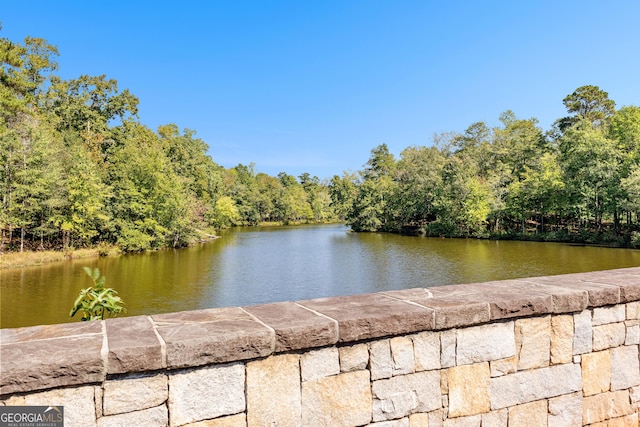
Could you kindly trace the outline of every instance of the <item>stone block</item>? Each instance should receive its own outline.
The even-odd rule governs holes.
[[[449,369],[447,374],[448,378],[449,404],[449,417],[452,418],[480,414],[490,411],[490,399],[488,389],[490,374],[489,363],[485,362],[477,364],[457,366]]]
[[[429,417],[428,413],[416,413],[409,416],[409,427],[429,427]]]
[[[323,298],[297,302],[301,305],[336,320],[339,328],[339,342],[344,343],[388,336],[401,335],[433,329],[434,325],[434,311],[411,303],[402,301],[380,294],[363,294],[363,295]]]
[[[338,339],[338,323],[334,320],[317,314],[293,302],[282,302],[280,303],[267,304],[245,307],[243,309],[256,317],[275,331],[275,352],[281,352],[327,346],[335,344]]]
[[[421,372],[374,381],[371,387],[373,396],[373,421],[381,421],[401,418],[417,412],[428,412],[442,407],[440,388],[440,373],[436,371],[424,371]]]
[[[573,427],[582,425],[582,394],[578,392],[549,399],[548,416],[548,425],[551,427]]]
[[[499,409],[571,393],[582,390],[581,367],[574,364],[565,364],[525,371],[490,379],[489,384],[491,403],[491,409]]]
[[[623,417],[615,418],[609,420],[606,427],[638,427],[639,425],[638,413],[634,413]]]
[[[384,340],[374,341],[370,343],[369,347],[370,355],[370,361],[371,381],[385,378],[390,378],[393,374],[393,369],[389,339]]]
[[[183,424],[230,415],[245,411],[246,407],[245,392],[245,365],[241,363],[218,365],[174,372],[169,377],[169,395],[168,404],[172,426],[179,426]],[[201,398],[207,396],[206,400]]]
[[[115,318],[105,320],[108,345],[107,374],[136,373],[157,370],[167,367],[164,355],[164,344],[160,341],[150,318],[146,316],[133,316],[135,317]]]
[[[634,301],[636,302],[631,302],[626,304],[626,319],[629,320],[640,320],[640,301]]]
[[[339,355],[341,372],[347,372],[366,369],[369,362],[369,350],[367,344],[357,344],[346,346],[339,348]]]
[[[535,278],[536,283],[544,283],[549,284],[563,288],[584,291],[588,292],[588,307],[597,307],[616,304],[620,302],[620,287],[618,286],[593,282],[590,273],[579,273],[577,274],[561,275],[555,276],[539,277]]]
[[[519,405],[509,408],[509,419],[508,423],[509,427],[526,427],[541,426],[539,427],[547,426],[547,400],[541,400]]]
[[[31,341],[1,342],[2,363],[0,363],[0,395],[22,392],[27,392],[65,386],[86,384],[102,382],[106,377],[106,364],[102,357],[103,339],[103,333],[88,333],[74,336],[65,336],[60,338],[40,339]],[[101,322],[90,322],[96,323],[101,332]],[[35,327],[43,335],[42,327]],[[80,329],[79,332],[86,332],[86,329]],[[7,332],[3,336],[8,337]]]
[[[633,345],[629,346],[623,346],[611,349],[611,391],[620,390],[638,386],[640,385],[640,367],[638,353],[638,345]]]
[[[625,345],[629,345],[640,344],[640,321],[636,320],[628,320],[624,322],[626,329],[625,341]]]
[[[143,410],[161,405],[165,403],[168,397],[168,380],[166,375],[160,374],[146,376],[135,376],[127,378],[108,380],[103,383],[103,416],[111,415]]]
[[[636,386],[638,387],[632,387],[630,390],[630,396],[631,402],[633,409],[637,410],[640,409],[640,386]]]
[[[302,354],[300,358],[300,365],[302,381],[316,380],[328,376],[340,373],[339,354],[337,347],[329,347],[324,349],[314,350]]]
[[[365,425],[371,422],[371,416],[372,398],[370,382],[370,376],[368,371],[354,371],[320,379],[315,381],[302,382],[302,426],[309,427],[333,427],[341,425],[348,426],[358,426]]]
[[[166,404],[159,406],[137,411],[121,414],[108,416],[104,416],[98,419],[97,424],[98,427],[129,426],[165,426],[169,425],[168,413]],[[65,417],[66,415],[66,407],[65,409]]]
[[[456,364],[461,365],[503,359],[509,357],[514,356],[516,352],[515,346],[514,323],[512,322],[497,323],[478,326],[457,330],[456,339],[457,343],[456,354]]]
[[[244,413],[228,416],[207,420],[187,424],[180,427],[247,427],[247,423],[246,416]]]
[[[588,396],[608,391],[610,390],[611,376],[611,358],[609,350],[596,352],[582,355],[581,364],[584,396]]]
[[[593,348],[593,330],[591,320],[591,310],[586,310],[573,316],[574,323],[573,352],[574,355],[582,354],[591,352]]]
[[[446,418],[446,408],[444,409],[439,409],[428,413],[429,427],[442,427],[443,423]]]
[[[274,352],[275,344],[275,331],[268,327],[240,308],[236,307],[231,307],[162,314],[152,316],[158,332],[166,344],[166,351],[167,367],[171,369],[217,363],[223,363],[268,356]]]
[[[94,387],[89,385],[71,388],[64,388],[29,394],[22,397],[19,402],[6,403],[9,405],[44,406],[64,406],[64,416],[65,426],[71,427],[75,426],[80,427],[92,427],[96,426],[96,412]]]
[[[426,300],[414,300],[414,302],[434,310],[435,314],[435,329],[438,330],[482,324],[491,320],[491,315],[489,303],[475,301],[474,299],[464,296],[439,296]]]
[[[413,342],[409,337],[404,336],[402,337],[394,337],[389,340],[391,353],[393,376],[407,374],[415,372],[415,360]]]
[[[593,327],[593,351],[597,351],[620,346],[624,344],[626,336],[626,328],[624,323],[620,322],[621,323],[613,323]]]
[[[517,372],[517,360],[515,356],[509,358],[492,361],[490,363],[490,367],[491,377],[495,377],[509,374]]]
[[[246,374],[247,422],[248,427],[257,427],[275,425],[282,427],[295,427],[300,425],[301,419],[300,363],[298,354],[283,354],[247,363]]]
[[[551,317],[551,331],[550,360],[552,364],[558,364],[571,363],[573,355],[573,330],[574,332],[573,316],[569,315],[559,315]]]
[[[538,282],[537,278],[525,278],[509,281],[508,288],[514,290],[520,291],[524,290],[529,292],[534,291],[538,293],[546,294],[551,296],[553,304],[553,308],[552,313],[570,313],[583,311],[588,305],[588,292],[584,290],[556,286],[549,283],[542,282]]]
[[[441,367],[444,368],[451,367],[456,365],[456,360],[457,334],[456,330],[447,330],[440,333],[440,338],[441,354],[440,359]]]
[[[492,411],[482,414],[481,419],[482,419],[481,424],[482,427],[507,427],[508,419],[508,409],[505,408],[500,410]]]
[[[415,364],[416,371],[440,369],[441,365],[440,338],[440,333],[427,331],[411,336],[413,341]],[[455,356],[455,348],[453,353]]]
[[[626,390],[604,393],[586,397],[583,398],[583,404],[582,421],[583,425],[591,424],[629,415],[633,413],[629,398],[629,392]]]
[[[410,427],[410,423],[409,418],[402,418],[404,419],[390,421],[376,422],[368,425],[367,427]]]
[[[521,319],[515,320],[515,336],[516,350],[517,370],[523,370],[548,366],[550,359],[551,331],[551,316],[539,317]]]
[[[626,305],[622,304],[617,304],[619,305],[604,307],[596,307],[593,309],[592,320],[592,325],[597,326],[606,324],[613,323],[623,322],[626,318]]]
[[[524,283],[518,280],[502,280],[504,281],[488,282],[472,285],[475,289],[477,299],[482,302],[488,302],[491,314],[491,320],[511,319],[518,317],[524,317],[548,314],[554,313],[554,300],[553,295],[547,292],[535,290],[533,285],[529,283]]]
[[[444,420],[442,427],[481,427],[481,415],[476,415],[472,416],[449,419]]]
[[[597,282],[616,286],[619,288],[620,296],[620,302],[626,303],[640,300],[640,275],[637,273],[629,273],[629,271],[599,271],[591,273]]]

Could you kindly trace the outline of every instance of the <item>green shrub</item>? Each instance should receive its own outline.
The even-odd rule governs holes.
[[[97,320],[103,320],[106,314],[116,316],[122,312],[125,312],[124,303],[115,290],[111,288],[104,288],[105,281],[105,277],[101,276],[98,268],[91,269],[84,266],[84,270],[91,279],[93,283],[91,287],[81,290],[79,295],[75,301],[73,307],[70,312],[70,317],[73,317],[78,311],[82,311],[82,321]]]

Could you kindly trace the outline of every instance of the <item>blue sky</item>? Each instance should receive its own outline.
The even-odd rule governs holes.
[[[175,123],[180,128],[193,129],[210,147],[209,153],[217,163],[227,167],[254,162],[257,170],[273,175],[283,171],[297,176],[306,171],[321,178],[361,169],[373,148],[385,142],[395,156],[411,145],[430,145],[435,132],[462,131],[475,121],[484,121],[491,126],[498,125],[498,114],[510,108],[520,118],[536,117],[545,130],[566,112],[561,99],[586,83],[600,86],[619,106],[640,104],[640,3],[636,0],[609,1],[381,1],[277,1],[62,1],[32,0],[28,2],[5,1],[0,9],[1,36],[18,42],[28,35],[45,38],[60,49],[59,73],[63,78],[105,74],[140,98],[140,120],[154,130],[159,124]]]

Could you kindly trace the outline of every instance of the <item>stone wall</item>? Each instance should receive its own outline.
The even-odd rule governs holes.
[[[268,426],[487,427],[550,426],[638,426],[640,402],[640,267],[609,271],[387,292],[355,296],[113,319],[103,321],[0,330],[0,405],[64,405],[66,426]]]

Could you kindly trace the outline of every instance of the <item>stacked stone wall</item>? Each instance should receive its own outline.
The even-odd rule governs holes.
[[[67,426],[189,426],[194,427],[319,426],[433,427],[638,426],[640,409],[640,268],[387,292],[355,296],[113,319],[104,321],[0,330],[0,405],[63,405]]]

